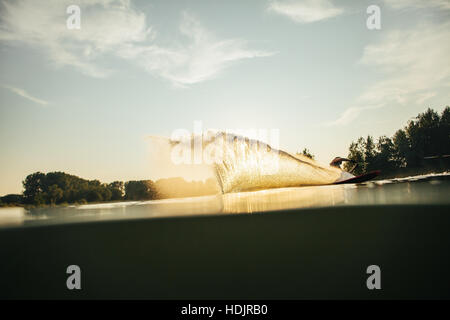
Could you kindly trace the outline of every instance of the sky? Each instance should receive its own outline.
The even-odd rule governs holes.
[[[148,135],[169,136],[177,129],[193,131],[195,121],[201,121],[202,127],[222,130],[279,129],[279,148],[293,153],[307,147],[320,162],[327,163],[336,156],[346,156],[349,144],[360,136],[390,136],[410,119],[430,106],[439,112],[450,103],[450,0],[388,0],[370,1],[298,0],[184,0],[162,1],[124,0],[0,0],[0,195],[22,192],[22,179],[32,172],[64,171],[88,179],[98,179],[104,182],[160,178],[162,174],[157,166],[151,165],[151,158],[159,155],[149,146]],[[380,29],[368,29],[367,21],[374,11],[366,12],[372,4],[380,9]],[[80,8],[80,29],[73,28],[73,11],[68,9],[72,4]]]

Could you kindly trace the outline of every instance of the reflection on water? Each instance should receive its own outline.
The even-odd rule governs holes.
[[[0,211],[0,226],[7,226],[5,227],[13,226],[22,225],[25,219],[26,214],[26,210],[20,207],[10,207],[6,208],[1,208]]]
[[[64,207],[44,208],[28,210],[21,208],[6,208],[0,209],[0,227],[6,227],[22,225],[52,224],[101,220],[110,220],[140,218],[147,218],[213,214],[245,213],[315,207],[350,205],[415,204],[450,204],[450,174],[379,181],[353,185],[335,185],[273,189],[250,192],[231,193],[222,195],[137,202],[127,202],[96,204]]]
[[[223,212],[228,213],[249,213],[263,211],[267,211],[291,209],[318,206],[331,206],[345,203],[346,188],[341,185],[332,185],[328,186],[301,187],[291,188],[271,189],[252,192],[246,192],[226,194],[222,197],[223,203]]]

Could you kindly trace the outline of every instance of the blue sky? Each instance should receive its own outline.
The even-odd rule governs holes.
[[[280,129],[280,148],[292,152],[308,147],[325,164],[336,155],[346,156],[349,143],[362,135],[391,135],[409,119],[429,106],[439,111],[449,103],[450,73],[450,0],[331,1],[327,0],[163,1],[93,0],[68,1],[3,0],[0,5],[0,194],[22,191],[21,182],[28,173],[60,170],[87,178],[105,181],[156,178],[162,175],[151,163],[152,153],[146,137],[150,135],[170,136],[175,129],[184,128],[192,131],[194,121],[201,120],[204,128],[227,129]],[[381,10],[381,30],[369,30],[366,26],[368,5],[378,5]],[[81,29],[69,30],[66,25],[68,5],[77,4],[81,10]]]

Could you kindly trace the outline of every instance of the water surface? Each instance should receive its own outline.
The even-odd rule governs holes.
[[[152,218],[199,215],[238,214],[245,214],[269,211],[274,211],[315,207],[366,205],[417,204],[450,204],[450,175],[445,173],[440,175],[429,175],[378,181],[359,184],[281,188],[247,192],[221,194],[199,197],[145,201],[108,203],[61,207],[40,208],[28,210],[21,208],[6,208],[0,209],[0,227],[43,225],[92,221],[99,220],[110,220],[144,218]]]

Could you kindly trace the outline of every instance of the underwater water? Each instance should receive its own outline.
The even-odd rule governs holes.
[[[276,188],[256,191],[227,193],[209,196],[138,202],[109,203],[35,209],[27,211],[22,208],[0,209],[0,243],[8,245],[0,245],[0,273],[9,275],[0,279],[0,298],[73,299],[298,299],[449,299],[450,242],[448,235],[450,224],[450,174],[378,181],[361,184]],[[66,288],[66,269],[71,263],[82,267],[84,289],[75,293]],[[375,264],[380,266],[383,274],[382,289],[375,293],[366,287],[366,267]]]
[[[8,208],[0,209],[0,226],[6,227],[13,226],[42,225],[93,221],[173,217],[181,217],[204,215],[249,214],[260,212],[280,211],[316,207],[353,206],[431,204],[439,204],[446,205],[450,204],[450,175],[446,174],[420,176],[398,179],[376,181],[359,184],[314,186],[279,188],[246,192],[238,192],[197,197],[159,200],[94,204],[60,207],[39,208],[27,210],[23,208]]]

